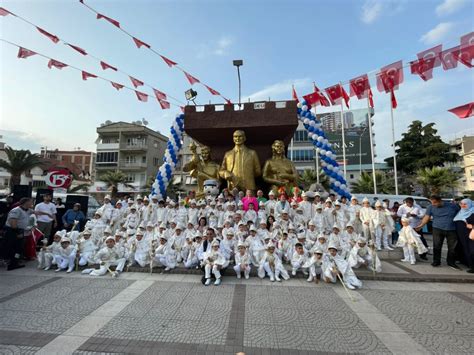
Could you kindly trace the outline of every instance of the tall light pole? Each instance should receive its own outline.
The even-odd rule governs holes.
[[[361,145],[362,137],[365,132],[368,128],[369,127],[365,127],[363,131],[361,133],[359,137],[359,163],[360,177],[362,174],[362,152]]]
[[[239,90],[239,107],[240,109],[241,101],[241,83],[240,70],[240,66],[244,65],[243,64],[243,60],[233,60],[233,65],[237,67],[238,80]]]

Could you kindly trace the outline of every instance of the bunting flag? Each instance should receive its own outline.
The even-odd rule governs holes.
[[[167,100],[167,95],[164,93],[156,89],[153,89],[155,95],[158,101],[163,100]]]
[[[410,62],[411,73],[419,75],[423,79],[421,80],[427,81],[433,78],[433,71],[434,67],[440,66],[441,62],[440,56],[442,51],[442,45],[439,45],[424,51],[417,54],[418,60]]]
[[[48,63],[48,68],[50,68],[54,67],[58,69],[61,69],[68,66],[68,65],[59,61],[52,59],[50,59]]]
[[[88,78],[97,78],[97,76],[88,72],[84,71],[82,71],[82,80],[87,81]]]
[[[204,84],[204,85],[211,94],[214,95],[220,96],[220,93],[207,85]]]
[[[196,83],[200,83],[200,81],[199,80],[188,73],[184,71],[183,72],[185,75],[190,84],[193,85]]]
[[[173,66],[177,65],[177,63],[162,55],[159,56],[163,59],[163,60],[169,67],[173,67]]]
[[[357,96],[358,99],[368,98],[370,107],[374,108],[373,97],[367,73],[360,76],[350,80],[350,96]]]
[[[55,43],[57,43],[59,42],[59,38],[56,36],[46,31],[39,27],[36,27],[39,32],[50,39],[52,41]]]
[[[137,79],[132,77],[133,76],[129,76],[130,79],[134,87],[137,88],[144,85],[144,82],[141,81]]]
[[[112,66],[109,64],[103,61],[100,61],[100,64],[103,70],[110,69],[115,71],[119,70],[116,67]]]
[[[393,91],[398,89],[399,85],[403,82],[404,77],[403,76],[403,65],[401,60],[384,67],[380,69],[380,72],[376,74],[377,82],[377,87],[379,92],[392,93],[394,98]]]
[[[139,101],[146,102],[148,101],[148,95],[142,92],[135,90],[136,95]]]
[[[227,105],[231,105],[234,104],[230,101],[232,100],[227,99],[225,99]]]
[[[2,7],[0,7],[0,16],[6,16],[11,14],[12,16],[13,14],[4,8]]]
[[[22,47],[19,47],[19,49],[17,57],[19,58],[23,58],[25,59],[29,57],[37,54],[36,52],[26,49]]]
[[[458,118],[463,119],[468,118],[472,116],[474,116],[474,102],[470,102],[470,103],[460,106],[450,109],[448,111],[456,115]]]
[[[296,91],[294,87],[294,84],[292,87],[292,99],[298,103],[299,103],[299,101]]]
[[[155,50],[150,47],[152,46],[146,43],[134,36],[129,32],[121,28],[120,23],[117,21],[100,13],[92,7],[85,3],[84,1],[80,0],[80,3],[91,12],[95,13],[98,19],[105,19],[114,25],[125,34],[130,37],[138,48],[145,47],[158,56],[170,67],[174,67],[182,71],[185,75],[187,79],[191,84],[199,83],[207,88],[208,91],[213,95],[218,95],[228,103],[230,100],[225,97],[216,90],[211,91],[209,86],[205,84],[195,77],[190,74],[182,68],[178,66],[177,62],[172,60]],[[174,100],[179,101],[179,100],[173,98]]]
[[[329,101],[323,92],[316,86],[314,82],[313,83],[314,92],[318,94],[319,98],[319,104],[322,106],[328,107],[332,105],[330,103]]]
[[[150,48],[152,47],[148,44],[140,40],[135,37],[132,37],[135,44],[136,44],[137,48],[139,48],[143,46],[148,47],[146,48]]]
[[[158,98],[158,101],[162,109],[168,109],[170,108],[170,104],[169,102],[164,100],[159,100]]]
[[[118,84],[120,83],[112,82],[111,80],[111,85],[117,90],[119,90],[125,87],[123,86],[125,85]]]
[[[118,21],[104,15],[99,13],[97,13],[97,19],[104,19],[118,28],[122,28],[120,26],[120,23]]]
[[[347,108],[349,108],[349,97],[342,85],[338,84],[332,86],[325,89],[326,93],[327,93],[332,105],[341,104],[341,100],[343,99]]]
[[[304,100],[305,100],[307,105],[311,106],[316,105],[320,102],[319,94],[316,92],[315,92],[305,95],[302,96]]]
[[[68,47],[69,46],[81,54],[85,56],[86,54],[87,56],[87,52],[83,49],[77,46],[67,43]]]
[[[445,50],[440,53],[440,59],[442,66],[444,70],[448,70],[456,68],[458,63],[457,58],[459,54],[459,46],[458,46]]]
[[[473,66],[472,61],[474,58],[474,32],[472,32],[462,36],[460,39],[460,51],[458,59],[460,61],[465,65],[471,69],[474,65]]]

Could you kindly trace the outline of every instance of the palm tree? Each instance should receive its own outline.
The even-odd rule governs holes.
[[[372,174],[363,171],[358,181],[351,184],[351,192],[356,193],[367,193],[374,194],[373,179]],[[386,175],[379,172],[375,173],[377,192],[380,193],[385,194],[389,193],[393,190],[392,186],[393,184],[387,179]]]
[[[458,186],[458,181],[460,174],[447,168],[434,166],[436,167],[421,169],[417,171],[417,180],[423,187],[425,194],[430,194],[428,193],[439,195],[444,192],[448,192]]]
[[[4,150],[7,156],[7,160],[0,159],[0,168],[4,169],[11,174],[10,183],[10,188],[21,183],[21,175],[37,166],[41,166],[43,162],[38,154],[34,154],[27,150],[16,150],[12,148],[7,146]]]
[[[103,181],[111,191],[111,195],[112,199],[116,197],[118,192],[118,188],[119,184],[123,184],[127,187],[131,187],[131,185],[127,183],[127,177],[123,172],[119,171],[107,171],[100,176],[100,181]]]
[[[306,191],[307,189],[308,191],[311,186],[317,182],[317,173],[315,170],[311,169],[307,169],[305,170],[304,170],[303,174],[299,176],[299,179],[298,184]],[[320,174],[319,177],[320,183],[327,191],[329,188],[329,180],[325,174]]]

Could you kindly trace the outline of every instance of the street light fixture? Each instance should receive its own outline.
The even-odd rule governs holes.
[[[241,83],[240,70],[240,66],[244,65],[243,64],[243,60],[233,60],[233,65],[237,67],[238,80],[239,88],[239,107],[240,109],[241,101]]]
[[[197,96],[197,92],[191,88],[192,89],[188,89],[190,90],[185,91],[185,97],[189,104],[189,101],[192,101],[196,106],[195,99]]]

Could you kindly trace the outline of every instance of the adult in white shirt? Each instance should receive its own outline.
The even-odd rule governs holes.
[[[55,204],[51,202],[52,198],[51,194],[44,194],[43,197],[43,201],[35,206],[35,214],[37,217],[37,221],[38,229],[44,234],[44,238],[47,238],[50,245],[52,242],[52,235],[51,237],[52,228],[57,226],[57,222],[56,215],[57,212]]]

